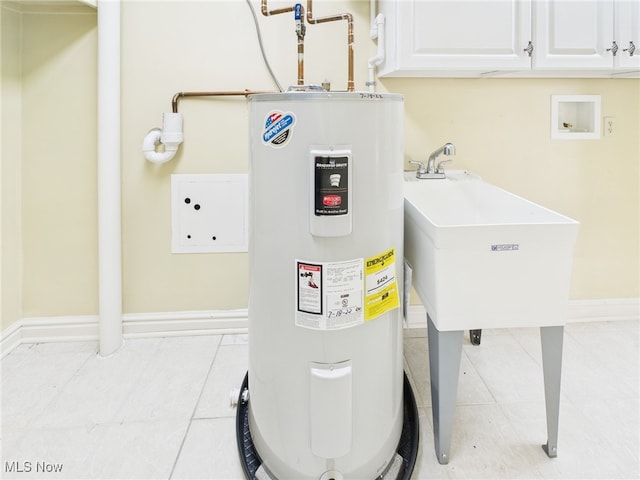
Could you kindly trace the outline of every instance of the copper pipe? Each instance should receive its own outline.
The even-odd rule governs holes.
[[[261,11],[264,16],[267,16],[280,14],[285,13],[291,12],[295,11],[293,6],[284,8],[277,9],[271,10],[273,11],[268,11],[267,2],[267,0],[262,0],[261,3]]]
[[[178,113],[178,103],[181,98],[188,97],[195,97],[218,96],[243,96],[247,97],[248,95],[264,93],[276,93],[271,91],[255,91],[246,89],[242,91],[216,91],[204,92],[206,91],[198,92],[180,92],[175,94],[172,99],[172,109],[173,113]]]
[[[353,45],[354,41],[353,26],[353,16],[349,13],[345,13],[317,18],[313,18],[312,5],[312,0],[307,0],[307,21],[311,24],[319,24],[333,21],[346,20],[348,29],[348,37],[347,41],[348,47],[348,75],[347,90],[352,93],[355,90],[353,68]]]
[[[299,36],[298,39],[298,74],[297,85],[304,85],[304,39]]]
[[[300,24],[296,31],[298,40],[298,74],[297,85],[304,85],[304,37],[306,33],[306,27],[304,23],[305,16],[304,7],[300,6]]]
[[[298,41],[297,47],[298,61],[298,74],[297,85],[304,85],[304,38],[305,34],[304,15],[304,9],[301,5],[301,17],[300,19],[301,23],[300,28],[296,30]],[[296,11],[294,6],[277,9],[269,11],[267,5],[267,0],[261,0],[261,11],[264,16],[268,16],[292,12]]]

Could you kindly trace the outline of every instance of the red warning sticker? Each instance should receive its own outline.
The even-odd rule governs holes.
[[[323,204],[327,206],[337,206],[341,205],[342,201],[342,197],[338,195],[325,195],[323,199]]]

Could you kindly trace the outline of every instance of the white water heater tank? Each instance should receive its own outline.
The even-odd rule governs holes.
[[[250,95],[250,250],[249,351],[249,425],[255,448],[269,477],[280,479],[373,479],[383,475],[395,456],[403,425],[402,285],[403,265],[403,97],[394,94],[307,92]]]

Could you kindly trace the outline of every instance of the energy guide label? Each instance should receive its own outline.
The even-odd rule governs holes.
[[[297,278],[296,287],[296,309],[295,322],[297,326],[313,329],[324,330],[330,330],[350,327],[364,323],[364,277],[363,258],[339,262],[309,262],[300,260],[296,261]]]
[[[399,295],[397,283],[395,263],[395,249],[392,248],[383,253],[366,259],[365,264],[366,285],[365,308],[365,319],[368,321],[377,317],[399,306]]]

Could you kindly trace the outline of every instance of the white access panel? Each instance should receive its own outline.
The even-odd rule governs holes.
[[[624,0],[615,2],[615,25],[616,37],[620,49],[615,58],[615,65],[616,69],[625,70],[629,69],[636,70],[636,75],[640,74],[640,3],[636,0]],[[633,43],[633,51],[631,51],[631,43]]]
[[[248,174],[173,174],[172,179],[172,253],[205,253],[248,252]]]
[[[352,366],[350,361],[334,364],[324,364],[312,362],[310,368],[310,416],[311,450],[315,455],[325,458],[337,458],[348,454],[351,448],[353,433]]]

